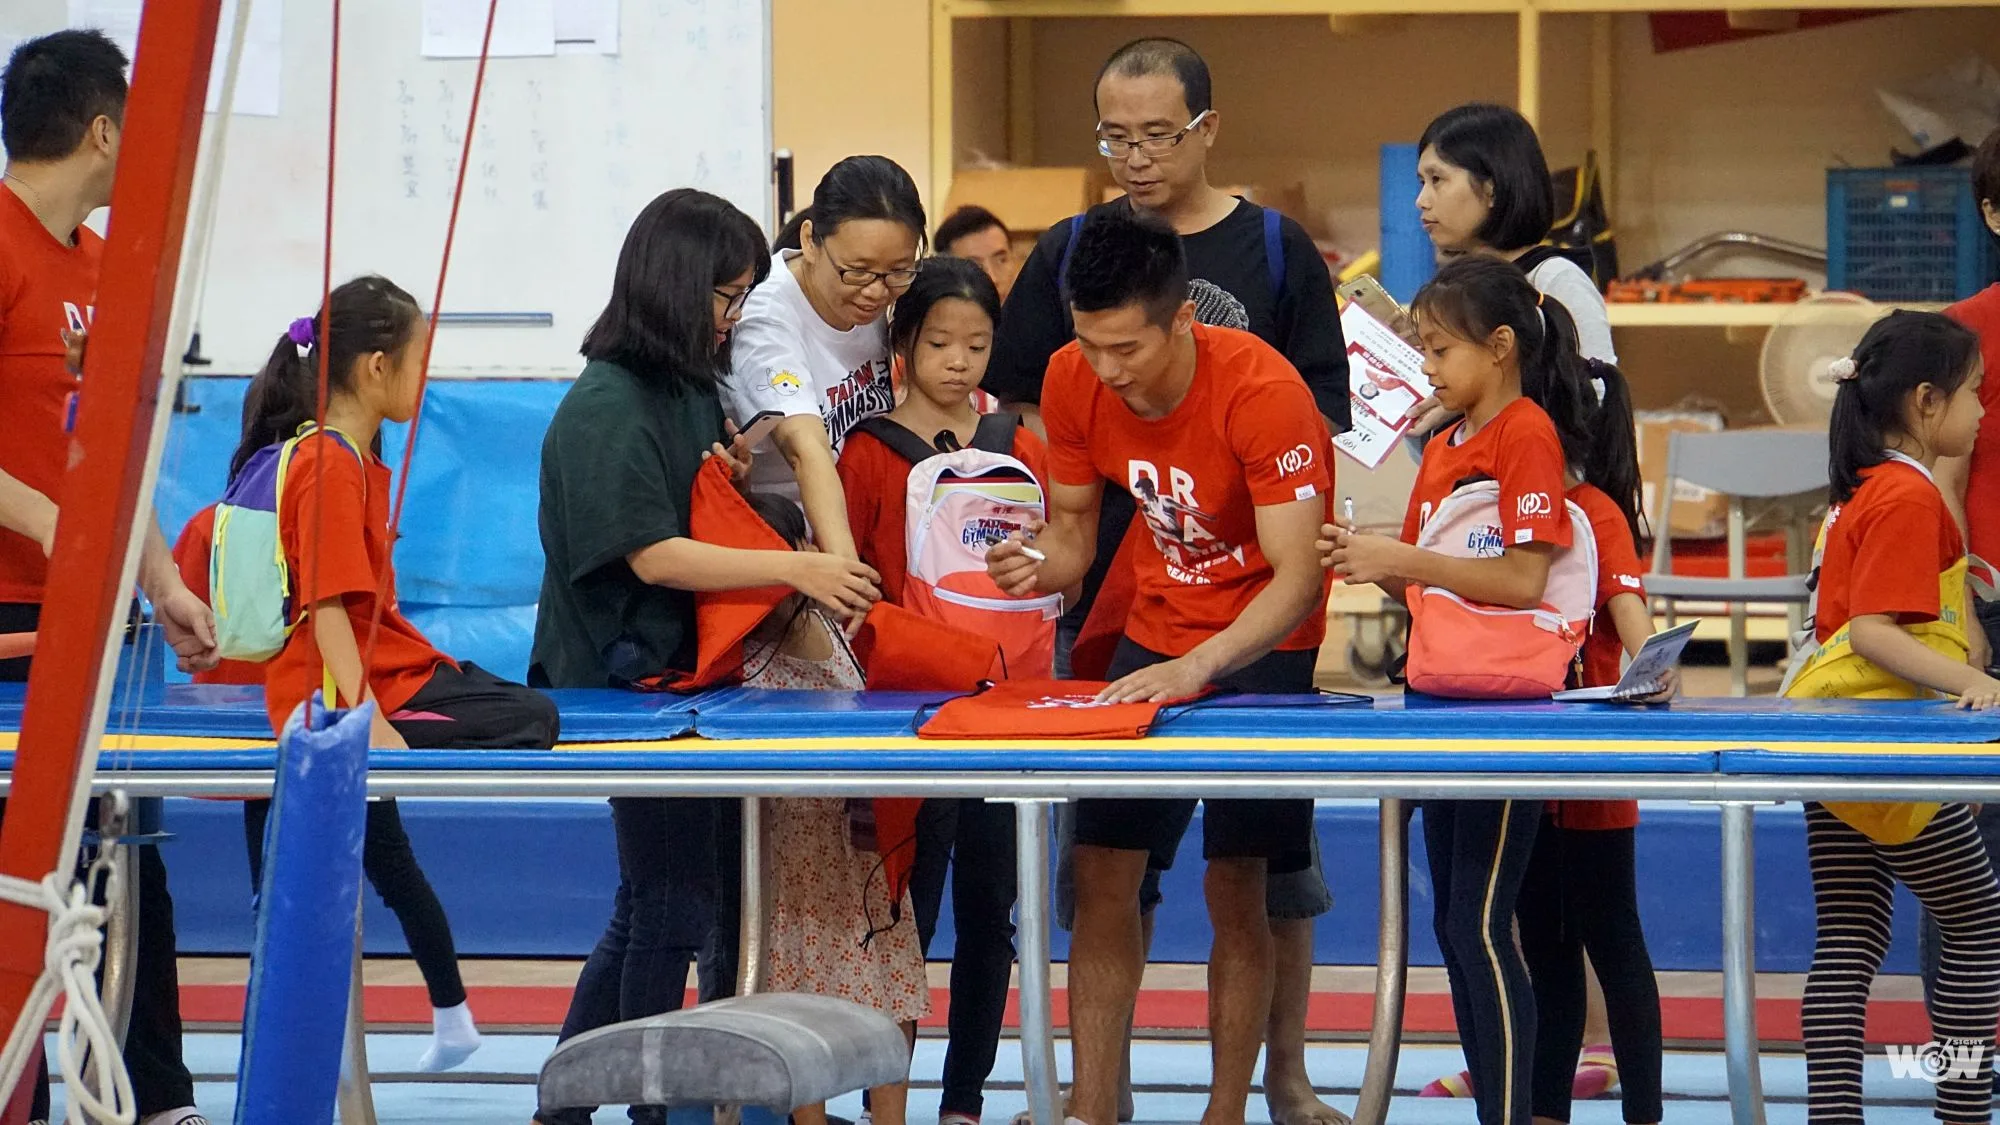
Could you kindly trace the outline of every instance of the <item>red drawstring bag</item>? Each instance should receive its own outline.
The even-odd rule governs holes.
[[[886,602],[879,602],[871,608],[853,642],[854,654],[863,668],[868,690],[970,692],[1002,674],[1004,664],[996,641]],[[892,903],[899,905],[914,863],[918,813],[923,799],[879,798],[873,800],[876,841]]]
[[[1070,674],[1081,679],[1100,679],[1106,676],[1137,595],[1136,555],[1143,538],[1150,534],[1142,519],[1134,518],[1120,544],[1071,650]]]
[[[1134,739],[1147,735],[1166,703],[1154,702],[1109,704],[1096,702],[1095,696],[1109,684],[1099,681],[1055,680],[1020,680],[1000,682],[980,692],[946,701],[918,730],[919,738],[972,740],[1000,738],[1055,739]]]
[[[873,605],[854,640],[854,651],[865,672],[868,690],[975,692],[983,682],[1004,678],[1004,663],[998,642],[965,629],[927,617],[885,601]]]
[[[690,673],[672,672],[635,685],[643,689],[693,692],[741,677],[744,660],[743,641],[793,590],[786,585],[696,594],[696,668]],[[731,548],[788,551],[792,548],[749,504],[736,487],[727,461],[711,457],[703,463],[695,478],[689,512],[689,536],[694,540]]]

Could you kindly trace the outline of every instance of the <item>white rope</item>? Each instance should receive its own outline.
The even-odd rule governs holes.
[[[58,994],[66,1002],[58,1027],[56,1063],[63,1080],[72,1123],[85,1118],[107,1125],[133,1125],[138,1112],[120,1046],[99,999],[95,975],[102,953],[105,909],[92,902],[87,885],[53,873],[36,883],[0,874],[0,899],[46,912],[50,918],[44,969],[0,1055],[0,1090],[11,1090],[22,1080],[35,1041]]]

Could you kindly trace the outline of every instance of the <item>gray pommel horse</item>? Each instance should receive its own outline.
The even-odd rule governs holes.
[[[907,1080],[910,1054],[902,1028],[886,1014],[840,999],[816,995],[779,993],[738,997],[583,1033],[559,1045],[545,1063],[539,1079],[539,1104],[548,1109],[625,1105],[666,1106],[673,1125],[711,1125],[714,1106],[741,1106],[743,1125],[782,1125],[791,1110],[858,1090]]]

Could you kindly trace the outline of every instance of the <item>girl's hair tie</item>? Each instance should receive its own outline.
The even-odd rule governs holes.
[[[1858,377],[1859,372],[1857,362],[1851,357],[1841,357],[1830,364],[1828,371],[1830,377],[1837,383],[1843,383],[1851,381]]]
[[[311,317],[302,317],[295,320],[290,324],[287,335],[294,344],[301,359],[307,357],[315,343],[315,320]]]

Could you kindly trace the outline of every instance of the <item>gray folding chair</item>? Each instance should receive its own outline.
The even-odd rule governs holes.
[[[1824,432],[1785,430],[1678,432],[1669,435],[1666,479],[1658,497],[1652,567],[1646,582],[1648,596],[1662,603],[1671,624],[1677,603],[1691,601],[1728,603],[1730,616],[1729,653],[1733,695],[1747,696],[1748,651],[1746,606],[1750,603],[1792,605],[1796,615],[1807,602],[1809,543],[1805,543],[1795,522],[1787,527],[1787,567],[1796,572],[1773,578],[1747,578],[1744,500],[1775,500],[1819,493],[1828,487],[1828,441]],[[1672,574],[1671,512],[1676,481],[1707,488],[1728,498],[1727,543],[1728,578],[1680,576]]]

